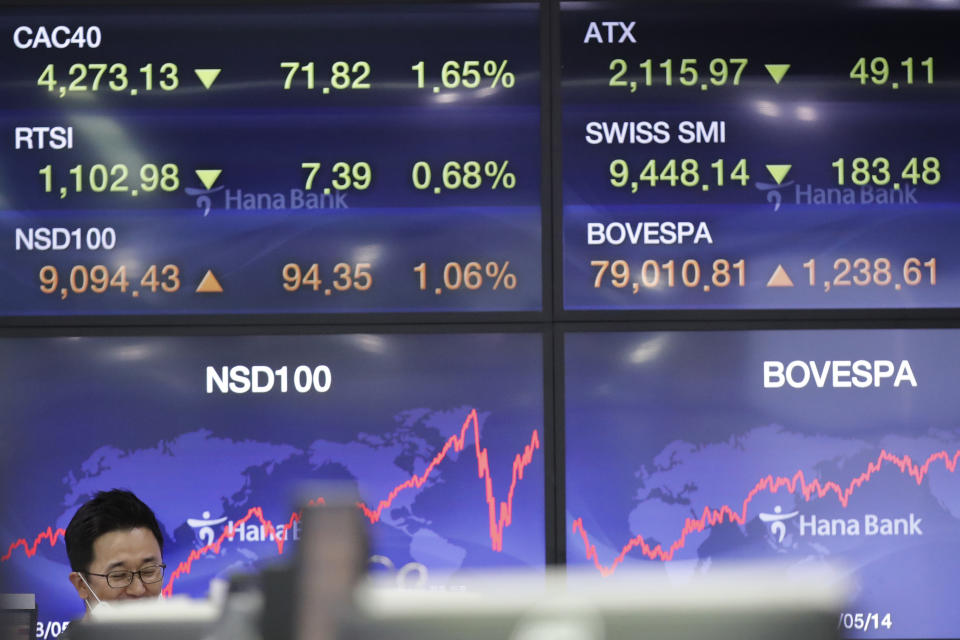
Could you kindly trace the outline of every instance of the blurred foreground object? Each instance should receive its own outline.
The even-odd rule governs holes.
[[[34,594],[0,594],[0,640],[27,640],[33,637],[37,624],[37,607]]]
[[[641,637],[656,640],[695,640],[708,637],[714,640],[824,640],[839,637],[837,621],[849,591],[845,577],[829,568],[788,572],[783,566],[711,567],[709,574],[690,577],[681,581],[671,579],[658,567],[649,571],[623,571],[611,578],[601,578],[593,572],[565,571],[561,568],[542,574],[500,572],[464,575],[461,590],[440,592],[390,590],[367,583],[357,593],[358,614],[340,637],[354,639],[389,637],[393,640],[446,638],[524,640],[626,640]]]

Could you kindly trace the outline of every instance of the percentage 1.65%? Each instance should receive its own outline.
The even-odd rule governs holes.
[[[432,90],[436,93],[443,89],[474,89],[483,87],[493,89],[500,87],[507,88],[514,87],[516,80],[515,74],[507,70],[508,60],[470,60],[462,61],[450,60],[443,62],[440,71],[439,83],[430,79]],[[426,63],[420,60],[410,68],[417,73],[417,87],[422,89],[427,87],[428,75]]]

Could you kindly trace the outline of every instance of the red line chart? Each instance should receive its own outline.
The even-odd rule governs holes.
[[[741,525],[745,524],[749,505],[755,496],[762,492],[775,493],[784,488],[791,494],[799,493],[808,502],[814,498],[821,499],[831,494],[835,496],[842,507],[846,508],[852,495],[884,467],[897,467],[900,472],[913,478],[920,486],[934,462],[941,461],[949,472],[955,472],[960,458],[960,449],[951,456],[946,450],[931,454],[922,464],[917,464],[907,455],[899,456],[882,449],[877,458],[869,463],[865,471],[852,479],[846,487],[832,481],[822,482],[818,479],[807,480],[801,469],[789,477],[769,475],[759,480],[746,496],[738,511],[726,504],[717,509],[706,507],[698,518],[687,518],[678,537],[665,549],[660,543],[652,547],[641,534],[629,540],[610,564],[602,564],[595,545],[591,543],[581,517],[574,519],[571,527],[572,533],[579,535],[583,543],[587,560],[592,560],[596,569],[604,576],[612,575],[632,550],[639,548],[642,554],[652,560],[671,561],[676,552],[685,547],[688,535],[702,531],[707,527],[725,522],[732,522]]]
[[[53,529],[49,527],[36,536],[32,544],[25,539],[21,538],[11,544],[8,549],[7,553],[0,558],[0,562],[6,562],[11,558],[14,552],[18,547],[22,547],[27,558],[32,557],[37,553],[38,548],[43,541],[47,540],[51,547],[55,546],[58,540],[64,536],[65,532],[62,528]]]
[[[506,499],[499,502],[494,494],[492,477],[489,462],[488,450],[481,447],[479,421],[476,409],[471,409],[458,432],[450,436],[422,473],[414,475],[394,488],[372,508],[362,501],[356,505],[373,525],[380,520],[383,513],[401,493],[409,489],[418,489],[424,486],[433,472],[447,457],[451,451],[460,452],[466,448],[471,427],[474,435],[473,441],[477,462],[477,475],[484,485],[489,521],[489,533],[493,550],[502,551],[504,529],[512,523],[513,499],[518,484],[523,478],[525,469],[533,462],[534,452],[541,447],[538,430],[532,430],[529,444],[525,445],[522,453],[516,454],[513,461],[511,481]],[[276,542],[278,553],[283,554],[286,539],[286,535],[277,535],[277,527],[264,514],[261,506],[250,507],[245,516],[234,522],[232,529],[226,526],[215,541],[202,547],[191,550],[190,554],[173,569],[163,590],[164,595],[172,595],[175,581],[182,576],[190,573],[193,563],[210,553],[219,554],[223,543],[234,538],[238,528],[253,520],[259,521],[267,538]],[[0,558],[0,562],[8,561],[16,549],[22,547],[26,556],[31,557],[36,554],[40,544],[47,539],[52,547],[64,534],[64,530],[49,528],[37,535],[32,544],[22,538],[11,544],[6,554]],[[284,530],[289,530],[302,516],[294,511],[283,526]],[[323,504],[323,497],[318,497],[309,504]]]

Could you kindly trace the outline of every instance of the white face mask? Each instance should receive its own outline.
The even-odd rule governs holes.
[[[95,618],[105,610],[111,607],[109,603],[101,600],[96,594],[84,577],[82,572],[78,572],[78,574],[86,587],[87,587],[93,597],[96,601],[96,604],[92,605],[85,599],[84,601],[89,611],[89,615],[93,618]]]

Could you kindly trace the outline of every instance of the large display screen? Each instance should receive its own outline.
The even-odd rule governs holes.
[[[132,490],[156,511],[165,538],[164,593],[204,595],[212,578],[253,570],[288,554],[301,533],[293,502],[303,481],[343,480],[355,486],[363,502],[358,507],[370,525],[374,570],[393,572],[404,585],[431,588],[458,587],[457,571],[481,567],[543,567],[545,562],[543,340],[539,333],[471,333],[467,334],[353,334],[302,336],[9,338],[0,340],[4,507],[0,517],[0,571],[12,592],[36,593],[45,637],[55,635],[66,621],[84,614],[84,606],[69,583],[63,531],[76,509],[97,491],[119,487]]]
[[[538,3],[353,5],[192,8],[6,9],[0,20],[4,66],[0,78],[0,127],[7,142],[0,157],[0,316],[502,311],[542,310],[540,17]]]
[[[563,307],[567,310],[933,308],[956,307],[960,288],[953,244],[958,235],[960,74],[954,35],[960,27],[960,12],[953,2],[703,2],[560,2],[560,98],[562,150]]]
[[[960,333],[949,330],[810,330],[802,331],[566,333],[565,341],[566,558],[570,565],[588,565],[607,576],[628,565],[658,566],[679,583],[722,564],[756,561],[781,561],[785,569],[831,561],[847,567],[856,589],[837,623],[847,637],[894,638],[956,638],[960,623],[955,584],[960,567],[960,407],[953,374],[960,351]]]

